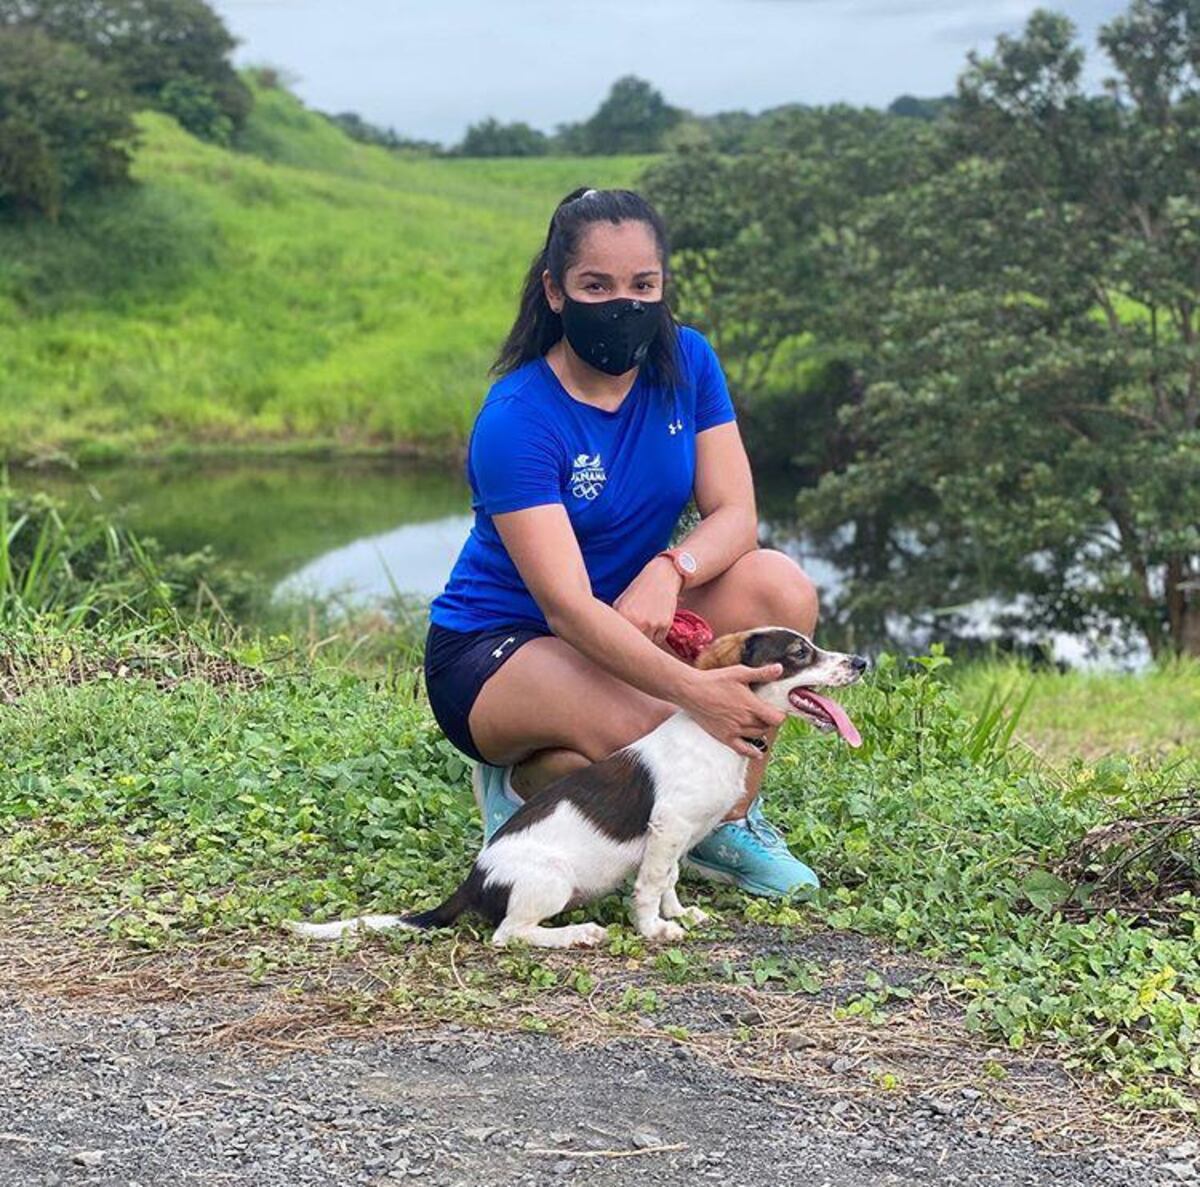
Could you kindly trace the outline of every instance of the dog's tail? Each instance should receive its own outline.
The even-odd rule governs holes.
[[[309,939],[336,940],[347,934],[362,931],[382,931],[398,928],[425,930],[450,924],[473,904],[476,878],[474,871],[442,904],[427,911],[404,916],[388,915],[365,915],[322,924],[315,924],[289,920],[284,922],[284,926],[293,933]]]
[[[474,904],[480,877],[475,868],[450,896],[439,905],[426,911],[403,916],[399,921],[402,926],[423,930],[446,926],[454,921]]]
[[[320,924],[316,924],[293,920],[283,920],[283,926],[293,933],[305,938],[321,940],[336,940],[344,935],[360,931],[381,931],[407,926],[403,918],[395,915],[366,915]]]

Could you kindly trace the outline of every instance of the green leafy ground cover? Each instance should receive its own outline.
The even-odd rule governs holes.
[[[638,158],[502,160],[442,160],[407,158],[355,143],[283,91],[259,90],[242,152],[201,143],[160,113],[143,113],[133,189],[79,200],[57,224],[0,224],[0,454],[34,456],[65,450],[92,456],[135,449],[290,441],[354,447],[444,449],[462,440],[486,386],[486,371],[514,313],[518,283],[558,198],[579,184],[630,185],[643,167]]]
[[[0,911],[11,919],[45,895],[56,903],[56,925],[101,948],[173,950],[198,942],[229,944],[242,962],[280,961],[279,920],[428,905],[453,886],[480,843],[464,765],[433,724],[411,667],[365,674],[286,658],[281,640],[241,650],[267,677],[259,681],[209,678],[195,661],[172,676],[170,648],[134,671],[111,662],[124,645],[50,631],[3,640],[11,696],[0,711]],[[779,939],[828,926],[872,934],[934,959],[972,1027],[1015,1050],[1047,1042],[1103,1079],[1124,1104],[1191,1110],[1200,1084],[1200,910],[1190,889],[1198,874],[1186,831],[1127,866],[1123,897],[1108,898],[1102,870],[1126,855],[1119,837],[1076,880],[1071,865],[1080,837],[1106,821],[1145,814],[1166,797],[1195,798],[1200,775],[1194,752],[1154,761],[1133,756],[1049,766],[1007,742],[1007,727],[963,703],[940,656],[911,663],[885,658],[870,682],[845,698],[867,741],[857,753],[797,726],[788,728],[772,765],[767,791],[771,814],[822,872],[828,889],[811,908],[754,904],[729,891],[706,895],[718,918],[701,936],[748,916],[779,928]],[[537,953],[490,956],[466,924],[458,936],[381,941],[408,961],[393,981],[378,981],[366,1011],[416,995],[420,969],[441,958],[444,1001],[492,1003],[502,994],[559,987],[586,997],[605,968],[643,969],[624,1009],[652,1014],[672,983],[735,978],[801,995],[820,989],[821,968],[775,956],[738,971],[700,958],[698,945],[647,953],[614,896],[593,911],[616,925],[608,952],[563,968]],[[879,984],[845,1007],[861,1021],[884,1023],[903,991]],[[523,1015],[527,1025],[547,1025],[535,1006]],[[1200,672],[1174,674],[1194,693]],[[1020,728],[1037,728],[1037,697],[1030,713]]]

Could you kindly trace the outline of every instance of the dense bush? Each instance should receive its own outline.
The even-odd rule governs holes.
[[[488,118],[469,127],[462,141],[455,149],[456,155],[478,157],[515,157],[544,155],[549,151],[550,141],[545,134],[523,122],[503,124],[493,118]]]
[[[211,89],[194,77],[185,76],[168,81],[159,93],[158,104],[163,111],[175,117],[182,127],[200,138],[221,144],[228,144],[234,127],[232,119],[222,109]]]
[[[31,26],[56,39],[77,45],[97,60],[109,65],[141,101],[188,118],[181,121],[198,134],[227,138],[229,128],[240,127],[252,105],[251,94],[228,60],[236,42],[218,15],[204,0],[93,0],[85,5],[75,0],[0,0],[0,26]],[[202,114],[210,104],[224,119]]]
[[[66,195],[83,186],[118,182],[127,178],[134,132],[128,95],[113,71],[91,59],[75,46],[53,40],[37,30],[0,28],[0,208],[30,208],[57,219]]]

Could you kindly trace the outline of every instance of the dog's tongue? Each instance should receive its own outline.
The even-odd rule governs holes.
[[[831,720],[840,736],[852,747],[861,747],[862,739],[860,733],[839,703],[829,698],[820,695],[808,689],[794,689],[792,695],[814,704]]]

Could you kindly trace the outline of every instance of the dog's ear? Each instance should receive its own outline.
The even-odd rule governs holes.
[[[713,669],[742,663],[746,642],[752,632],[735,632],[718,637],[701,651],[694,665],[700,669]]]

